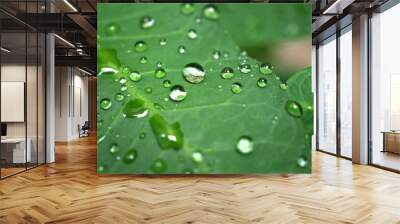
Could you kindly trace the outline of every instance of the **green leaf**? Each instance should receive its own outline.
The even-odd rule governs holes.
[[[225,5],[215,4],[218,15],[206,18],[203,10],[210,5],[204,4],[195,4],[193,11],[181,8],[181,4],[98,4],[98,45],[99,51],[98,100],[109,99],[112,103],[111,107],[103,109],[98,105],[98,161],[99,171],[106,173],[269,173],[308,173],[311,169],[310,137],[312,130],[312,111],[302,108],[312,104],[310,68],[298,73],[288,80],[288,89],[282,88],[282,82],[277,74],[263,75],[259,70],[259,61],[243,54],[240,46],[232,36],[232,28],[239,32],[243,27],[226,27]],[[199,77],[186,81],[183,75],[183,69],[190,64],[200,65],[199,69],[205,72],[204,80],[198,83]],[[176,102],[168,98],[172,87],[165,84],[166,80],[170,81],[171,85],[183,87],[187,94],[182,101]],[[301,105],[302,116],[296,117],[286,111],[286,106],[291,99]],[[237,148],[238,141],[243,137],[252,141],[239,147],[250,147],[250,153],[241,154]],[[223,79],[220,72],[227,67],[234,69],[234,76],[230,79]],[[241,63],[248,64],[251,71],[246,74],[238,71]],[[258,7],[269,8],[269,4],[245,6],[259,14]],[[140,72],[141,78],[133,81],[128,77],[131,71]],[[232,5],[228,8],[238,15],[244,5]],[[261,77],[267,80],[267,84],[263,89],[256,84]],[[233,84],[242,87],[240,93],[234,94],[231,89]],[[118,67],[118,72],[100,72],[109,70],[107,66]],[[154,21],[147,28],[143,28],[142,21]],[[128,164],[123,157],[128,153],[132,158]],[[109,148],[118,146],[118,153],[111,153]],[[192,34],[188,35],[190,30],[195,30],[197,37]],[[186,50],[182,55],[179,51],[182,47]],[[146,44],[138,49],[137,43]],[[307,162],[300,166],[299,159]],[[306,11],[298,16],[308,16]],[[281,7],[293,7],[289,4]],[[268,15],[263,15],[267,21]],[[121,93],[124,97],[121,101]]]

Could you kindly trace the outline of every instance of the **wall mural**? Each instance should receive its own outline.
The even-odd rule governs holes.
[[[109,174],[195,174],[311,173],[311,138],[313,131],[313,97],[311,89],[311,8],[309,4],[232,4],[184,3],[164,4],[147,3],[143,4],[98,4],[98,173]]]

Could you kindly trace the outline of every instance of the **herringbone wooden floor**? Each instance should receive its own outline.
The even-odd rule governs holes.
[[[318,152],[313,154],[313,175],[294,175],[284,176],[276,175],[254,176],[100,176],[96,175],[96,143],[94,137],[67,144],[57,144],[57,163],[40,167],[7,179],[0,181],[0,223],[104,223],[109,224],[120,223],[166,223],[170,224],[189,223],[211,223],[215,224],[236,223],[371,223],[375,224],[400,223],[400,175],[367,166],[352,165],[351,162]]]

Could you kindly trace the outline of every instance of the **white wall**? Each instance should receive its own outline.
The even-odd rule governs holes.
[[[79,138],[78,125],[83,125],[85,121],[88,121],[88,78],[81,72],[75,68],[67,67],[56,67],[56,80],[55,87],[56,85],[55,98],[55,141],[70,141]]]

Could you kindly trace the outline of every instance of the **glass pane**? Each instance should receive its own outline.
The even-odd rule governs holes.
[[[26,32],[3,32],[1,35],[1,44],[3,49],[7,49],[7,51],[1,50],[2,57],[1,58],[1,121],[2,125],[1,154],[2,178],[25,170],[26,160],[30,161],[30,150],[26,151],[26,126],[25,111],[26,77]]]
[[[37,152],[38,148],[37,138],[38,126],[37,111],[38,113],[37,102],[38,95],[37,92],[37,79],[38,67],[37,69],[38,58],[37,53],[38,37],[36,32],[30,32],[30,30],[27,34],[27,83],[26,81],[27,89],[26,101],[27,105],[27,137],[28,147],[27,149],[31,151],[29,160],[27,164],[28,168],[33,167],[37,165],[37,160],[38,156]]]
[[[340,98],[340,107],[341,135],[341,148],[341,155],[347,157],[352,158],[352,37],[351,26],[349,30],[344,30],[345,33],[341,35],[340,40]]]
[[[45,59],[46,55],[45,54],[45,34],[39,34],[38,37],[39,38],[38,43],[38,99],[38,163],[41,164],[45,163]]]
[[[392,27],[397,27],[400,20],[400,5],[397,5],[392,8],[380,14],[375,15],[372,19],[372,72],[371,88],[372,88],[371,98],[372,144],[372,163],[378,165],[393,169],[400,170],[400,105],[399,101],[400,91],[400,73],[398,52],[400,52],[400,33]]]
[[[321,150],[332,153],[336,153],[336,41],[335,36],[325,43],[321,44],[318,49],[318,109],[318,148]]]

